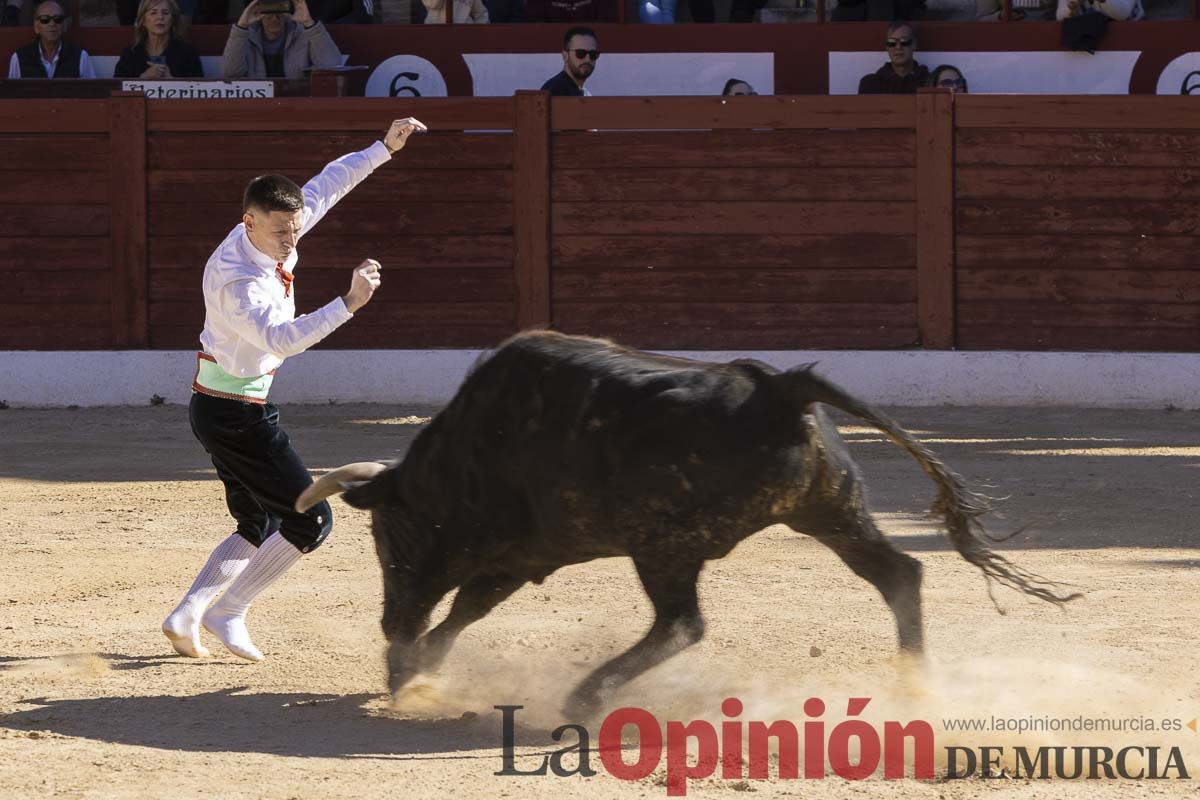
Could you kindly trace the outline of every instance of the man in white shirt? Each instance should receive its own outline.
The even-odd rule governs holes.
[[[36,6],[34,20],[34,31],[37,38],[32,42],[17,49],[10,58],[8,78],[83,78],[92,79],[96,76],[87,52],[63,40],[63,34],[67,18],[61,5],[53,0],[47,0]]]
[[[302,514],[293,509],[296,498],[313,480],[278,423],[278,409],[266,399],[275,370],[287,357],[304,352],[334,331],[370,300],[380,281],[380,264],[368,258],[353,271],[350,290],[312,313],[296,317],[292,275],[298,258],[297,242],[348,192],[401,149],[413,132],[427,130],[418,120],[408,118],[394,121],[382,141],[331,162],[301,189],[282,175],[265,175],[250,181],[243,198],[244,217],[210,257],[202,276],[206,315],[189,413],[192,430],[208,453],[225,488],[227,507],[237,523],[237,531],[218,545],[180,603],[161,627],[177,652],[195,658],[208,654],[200,642],[201,624],[236,655],[256,662],[264,659],[245,627],[245,615],[252,600],[300,558],[320,545],[332,528],[332,513],[326,502]],[[207,605],[227,586],[225,593],[210,609]]]

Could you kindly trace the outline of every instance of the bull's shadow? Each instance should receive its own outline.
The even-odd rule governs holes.
[[[364,707],[381,696],[373,694],[334,695],[307,693],[250,693],[239,687],[183,697],[167,695],[58,699],[39,698],[22,701],[36,707],[0,716],[0,728],[44,731],[117,744],[193,752],[237,752],[302,757],[366,758],[428,760],[469,758],[494,759],[499,769],[502,736],[500,712],[490,711],[473,718],[445,719],[404,719],[377,713]],[[551,741],[549,734],[517,724],[515,731],[515,745],[545,745]]]

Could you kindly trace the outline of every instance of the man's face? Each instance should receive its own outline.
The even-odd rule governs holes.
[[[274,39],[279,37],[283,32],[290,15],[282,13],[268,13],[260,15],[264,33],[268,39]]]
[[[272,211],[268,212],[252,207],[244,213],[243,220],[246,227],[248,237],[257,249],[279,262],[285,261],[295,249],[302,222],[302,209],[295,212],[283,211]]]
[[[576,35],[569,40],[567,49],[563,53],[564,68],[580,85],[593,73],[599,53],[597,40],[592,36]]]
[[[45,2],[36,7],[34,19],[34,32],[44,44],[55,45],[61,40],[65,19],[62,7],[54,2]]]
[[[885,43],[890,61],[895,66],[906,65],[912,61],[916,45],[916,39],[912,29],[908,26],[899,26],[888,34]]]

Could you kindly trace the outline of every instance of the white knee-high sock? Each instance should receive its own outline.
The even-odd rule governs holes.
[[[250,638],[245,625],[245,615],[254,599],[300,559],[301,552],[277,532],[265,541],[250,562],[228,589],[203,616],[202,621],[205,628],[220,639],[227,648],[236,655],[254,661],[261,661],[264,657]]]
[[[200,644],[199,635],[200,619],[208,605],[221,589],[233,582],[247,565],[257,549],[240,535],[233,534],[219,544],[210,555],[191,587],[180,602],[163,623],[163,630],[177,652],[188,657],[202,657],[208,655],[208,651]]]

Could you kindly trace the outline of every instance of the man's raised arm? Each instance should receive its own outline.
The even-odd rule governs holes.
[[[364,150],[343,156],[330,163],[316,176],[304,185],[305,213],[299,236],[303,236],[340,200],[378,167],[387,162],[393,154],[403,148],[412,132],[428,130],[423,123],[411,117],[394,121],[383,138]]]

